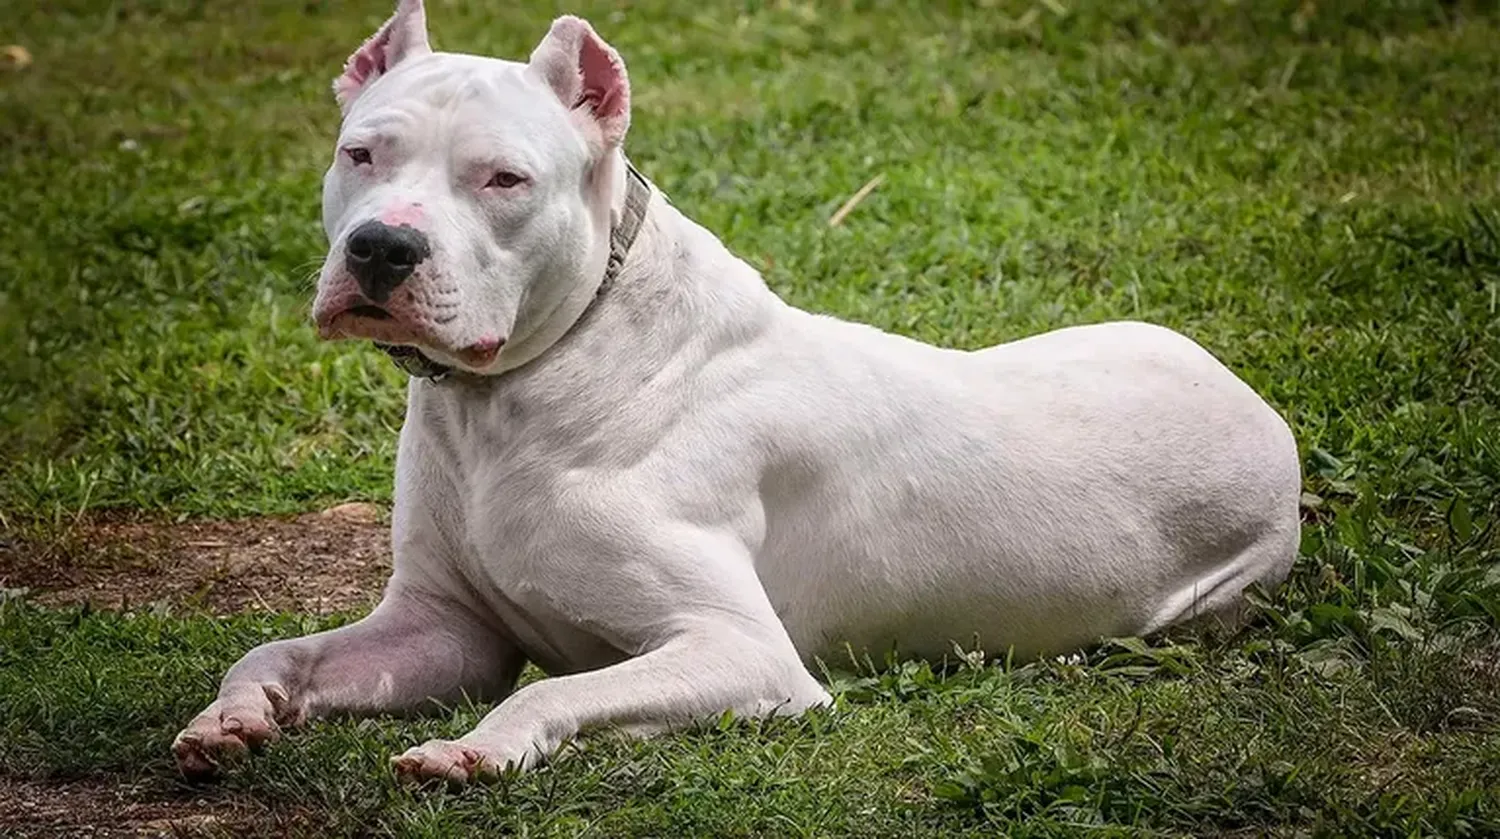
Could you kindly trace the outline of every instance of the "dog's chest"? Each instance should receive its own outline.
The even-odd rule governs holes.
[[[460,549],[454,561],[465,585],[480,601],[481,606],[499,622],[531,661],[553,675],[597,668],[623,659],[626,655],[592,626],[578,598],[579,579],[575,575],[559,573],[559,566],[536,537],[547,524],[564,527],[560,511],[536,497],[510,491],[497,491],[489,496],[476,496],[466,505]]]
[[[423,421],[408,431],[421,437],[414,449],[420,462],[409,473],[421,480],[426,501],[439,512],[432,523],[443,531],[441,542],[449,546],[441,573],[454,579],[510,635],[532,661],[552,674],[603,667],[626,656],[590,626],[576,596],[579,580],[561,572],[558,560],[559,535],[575,531],[574,515],[562,500],[567,476],[576,470],[578,430],[558,422],[537,421],[539,406],[502,391],[479,401],[474,394],[436,392],[423,408]]]

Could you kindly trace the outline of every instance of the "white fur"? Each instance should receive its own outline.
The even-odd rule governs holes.
[[[854,650],[941,656],[958,644],[1022,657],[1070,651],[1104,636],[1142,635],[1199,615],[1233,613],[1247,584],[1281,581],[1296,555],[1300,477],[1295,443],[1279,415],[1207,352],[1174,331],[1135,322],[1068,328],[973,353],[943,349],[788,306],[714,237],[656,194],[620,277],[578,323],[603,270],[609,220],[624,198],[619,145],[592,156],[574,115],[524,65],[436,52],[394,69],[351,104],[345,136],[379,126],[402,151],[383,179],[362,182],[336,164],[327,181],[325,212],[332,244],[392,195],[424,197],[436,243],[434,263],[410,282],[451,290],[460,317],[419,345],[444,362],[462,363],[454,348],[489,329],[510,339],[492,366],[439,383],[413,380],[397,458],[393,575],[380,608],[351,627],[255,649],[228,673],[218,701],[178,738],[178,760],[191,772],[257,735],[225,730],[224,719],[298,720],[319,712],[399,710],[461,695],[503,696],[526,660],[555,676],[514,692],[463,739],[425,743],[397,759],[403,773],[460,779],[508,764],[530,765],[579,732],[607,725],[650,733],[723,712],[795,712],[828,699],[805,665]],[[456,174],[471,160],[509,157],[539,174],[527,197],[468,196]],[[347,281],[331,257],[319,300]]]

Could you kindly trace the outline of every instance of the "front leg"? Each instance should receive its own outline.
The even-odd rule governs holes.
[[[224,760],[278,739],[281,726],[297,725],[310,718],[336,713],[365,714],[414,711],[438,703],[451,703],[467,695],[483,700],[502,696],[512,688],[525,660],[514,646],[455,601],[394,587],[368,616],[347,626],[295,639],[275,641],[253,649],[229,670],[222,682],[217,699],[179,734],[171,747],[181,772],[190,778],[212,775]]]
[[[548,679],[528,685],[488,714],[475,729],[456,741],[432,740],[394,759],[398,773],[416,780],[432,778],[463,782],[512,767],[524,769],[538,764],[575,734],[612,726],[631,734],[647,735],[678,728],[731,710],[742,716],[795,714],[831,699],[797,659],[781,655],[763,639],[732,626],[705,625],[687,630],[651,652],[596,671]]]
[[[807,671],[760,585],[748,552],[730,540],[699,534],[702,538],[678,540],[644,562],[595,562],[586,566],[598,581],[588,591],[608,597],[587,602],[579,591],[549,590],[549,601],[562,602],[577,616],[629,645],[640,645],[641,654],[600,670],[547,679],[522,688],[487,715],[476,728],[456,741],[432,740],[394,759],[398,773],[413,779],[437,778],[460,782],[511,767],[527,768],[546,758],[569,738],[592,729],[613,727],[635,735],[649,735],[712,718],[728,710],[747,716],[793,714],[830,701],[829,695]],[[608,559],[639,552],[617,548]],[[553,554],[569,564],[579,559],[560,552]],[[694,544],[699,552],[676,552]]]

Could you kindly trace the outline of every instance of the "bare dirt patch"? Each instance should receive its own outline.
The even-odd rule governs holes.
[[[95,837],[102,839],[149,837],[222,837],[316,835],[311,812],[279,811],[248,798],[215,794],[210,797],[175,797],[153,782],[123,783],[101,779],[73,781],[28,781],[0,776],[0,836],[30,839],[34,837]]]
[[[288,518],[171,522],[130,517],[86,517],[62,529],[0,537],[0,589],[25,589],[30,600],[50,606],[86,604],[105,609],[120,609],[162,602],[204,608],[220,614],[252,610],[327,613],[374,606],[390,571],[389,529],[379,508],[366,504],[346,504],[318,513]]]

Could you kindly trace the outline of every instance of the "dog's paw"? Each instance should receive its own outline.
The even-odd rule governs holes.
[[[511,754],[506,751],[460,741],[430,740],[423,744],[409,749],[403,754],[392,758],[393,769],[401,780],[416,783],[437,780],[459,785],[495,777],[508,770],[529,768],[538,761],[534,749]]]
[[[197,780],[214,776],[224,764],[244,756],[250,750],[260,748],[278,739],[280,735],[276,708],[277,704],[285,704],[285,697],[276,686],[257,687],[216,700],[177,735],[171,747],[179,770],[187,778]]]
[[[392,758],[393,769],[401,780],[419,783],[431,780],[441,780],[456,784],[462,784],[478,778],[486,769],[484,755],[478,750],[452,741],[431,740],[421,745],[410,748],[405,753]]]

